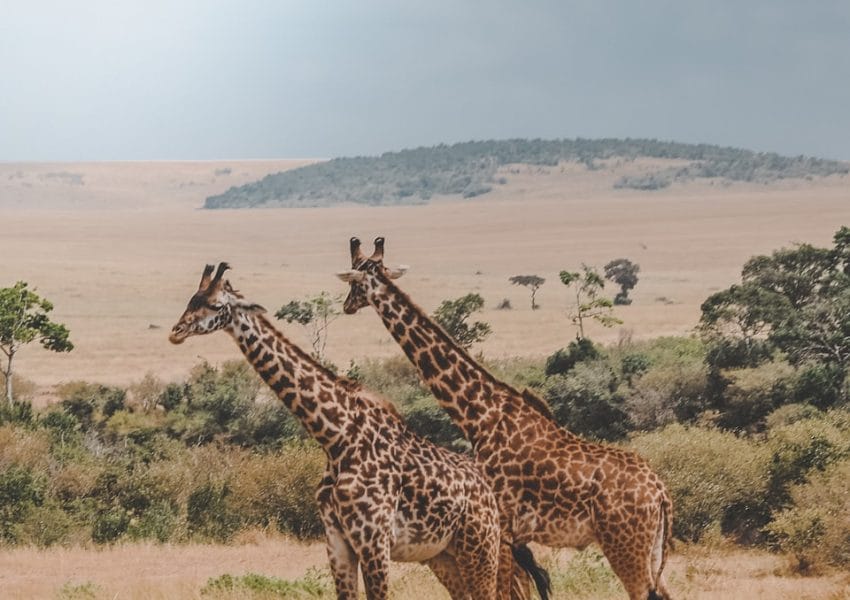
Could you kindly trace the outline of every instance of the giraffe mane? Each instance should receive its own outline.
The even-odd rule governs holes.
[[[382,271],[378,269],[378,277],[387,287],[390,292],[400,295],[412,309],[419,313],[418,316],[433,323],[437,335],[441,337],[440,341],[448,344],[465,360],[477,366],[485,377],[492,385],[506,389],[510,394],[516,397],[522,397],[528,406],[543,417],[557,424],[555,418],[548,405],[538,396],[526,388],[521,394],[516,388],[505,382],[499,380],[469,354],[467,350],[458,345],[440,325],[427,316],[420,306],[413,301],[410,297],[390,280]]]
[[[346,376],[337,374],[305,352],[297,345],[290,342],[283,333],[276,328],[264,315],[260,314],[255,317],[264,322],[274,334],[302,359],[312,362],[321,373],[325,377],[352,395],[357,395],[387,410],[403,422],[401,415],[393,403],[381,395],[370,391],[364,388],[361,383]]]

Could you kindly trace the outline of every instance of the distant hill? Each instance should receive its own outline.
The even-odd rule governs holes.
[[[688,144],[645,139],[580,139],[532,140],[522,139],[470,142],[385,153],[376,157],[339,158],[270,175],[258,181],[235,187],[206,199],[204,208],[291,207],[324,206],[347,202],[374,205],[420,204],[426,202],[434,195],[455,195],[466,198],[487,194],[494,185],[506,183],[506,178],[497,175],[498,167],[511,164],[554,166],[562,162],[581,163],[594,170],[598,161],[614,158],[635,159],[640,157],[687,160],[686,166],[664,168],[638,176],[625,176],[616,181],[614,187],[647,190],[665,188],[673,183],[700,178],[717,178],[730,181],[767,182],[789,178],[809,178],[848,173],[848,163],[801,156],[796,157],[702,144]]]

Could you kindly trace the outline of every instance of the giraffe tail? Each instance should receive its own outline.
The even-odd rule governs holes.
[[[669,598],[669,593],[666,588],[662,574],[669,552],[672,548],[672,503],[666,493],[661,504],[658,526],[651,556],[651,575],[654,587],[649,593],[648,600],[665,600]]]
[[[548,600],[551,589],[551,580],[547,571],[537,563],[530,548],[524,544],[512,545],[512,554],[517,563],[533,580],[540,596],[541,600]]]

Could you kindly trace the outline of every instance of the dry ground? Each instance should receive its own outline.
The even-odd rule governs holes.
[[[199,592],[208,580],[226,573],[237,575],[252,573],[287,579],[301,578],[311,567],[326,569],[326,561],[323,544],[304,544],[260,535],[250,543],[230,546],[191,545],[185,546],[160,546],[148,544],[133,544],[101,549],[66,548],[36,549],[4,549],[0,554],[0,588],[4,599],[88,598],[130,600],[173,600],[208,598]],[[799,577],[786,574],[786,562],[780,557],[753,552],[681,548],[673,557],[666,571],[670,586],[677,598],[700,600],[747,600],[816,599],[845,600],[850,598],[847,575],[835,573],[813,577]],[[392,576],[393,599],[440,600],[449,598],[425,569],[420,566],[395,564]],[[624,593],[614,587],[601,593],[597,591],[569,596],[580,598],[624,598]],[[538,548],[537,553],[551,566],[565,562],[572,552],[560,551],[553,556]],[[78,590],[94,593],[87,596]]]
[[[736,281],[746,258],[799,240],[826,245],[839,225],[850,224],[848,178],[786,182],[773,185],[692,183],[654,192],[612,189],[612,182],[621,174],[651,167],[648,163],[611,164],[596,172],[574,165],[551,169],[506,169],[509,183],[474,201],[439,200],[424,206],[378,208],[358,206],[312,209],[197,211],[206,195],[305,161],[231,161],[178,163],[0,164],[0,286],[23,278],[56,304],[54,318],[69,325],[76,350],[63,356],[28,347],[19,354],[18,372],[39,384],[42,402],[50,399],[53,384],[78,378],[125,385],[150,371],[167,380],[181,378],[201,357],[213,362],[240,357],[236,348],[223,334],[193,340],[174,348],[165,337],[195,289],[204,263],[225,260],[232,264],[231,282],[250,299],[274,311],[286,301],[325,291],[344,293],[346,288],[332,274],[348,266],[347,241],[353,233],[368,241],[378,234],[387,236],[387,262],[410,264],[402,286],[429,312],[442,300],[477,290],[488,302],[481,317],[492,324],[494,334],[480,347],[488,356],[547,355],[576,335],[566,316],[567,292],[556,276],[560,269],[576,269],[583,263],[599,266],[621,255],[641,264],[640,282],[633,293],[634,305],[616,310],[625,325],[608,331],[590,330],[593,338],[612,342],[622,335],[641,337],[689,333],[697,322],[700,303],[711,293]],[[371,310],[341,317],[331,326],[329,357],[344,368],[352,358],[396,355],[400,352]],[[530,311],[528,290],[509,285],[509,276],[532,273],[548,279],[537,295],[543,309]],[[308,342],[300,328],[283,324],[284,331],[298,344]],[[503,297],[511,300],[513,311],[494,310]]]

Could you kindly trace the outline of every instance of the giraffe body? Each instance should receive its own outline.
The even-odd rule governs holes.
[[[306,354],[275,329],[265,317],[263,308],[246,302],[221,277],[227,266],[223,262],[213,280],[211,265],[206,268],[199,288],[170,335],[172,343],[181,343],[188,337],[222,329],[231,335],[254,368],[324,450],[328,460],[316,497],[327,540],[327,551],[339,599],[357,599],[358,568],[362,573],[369,600],[386,599],[388,591],[388,569],[390,560],[422,562],[428,564],[455,599],[486,600],[496,597],[500,526],[496,500],[478,466],[469,459],[432,444],[409,430],[392,405],[346,378],[338,377]]]
[[[484,468],[499,503],[503,543],[523,544],[532,541],[553,547],[581,548],[597,542],[632,600],[669,597],[662,574],[671,540],[672,504],[664,485],[643,459],[628,451],[584,440],[556,424],[545,403],[529,391],[521,392],[492,376],[459,346],[393,282],[405,269],[389,269],[383,265],[383,238],[377,238],[375,253],[367,259],[360,251],[358,239],[351,238],[352,270],[338,275],[351,286],[343,309],[348,314],[371,304],[437,400],[472,445],[476,461]],[[505,570],[500,570],[500,589],[504,584]]]

